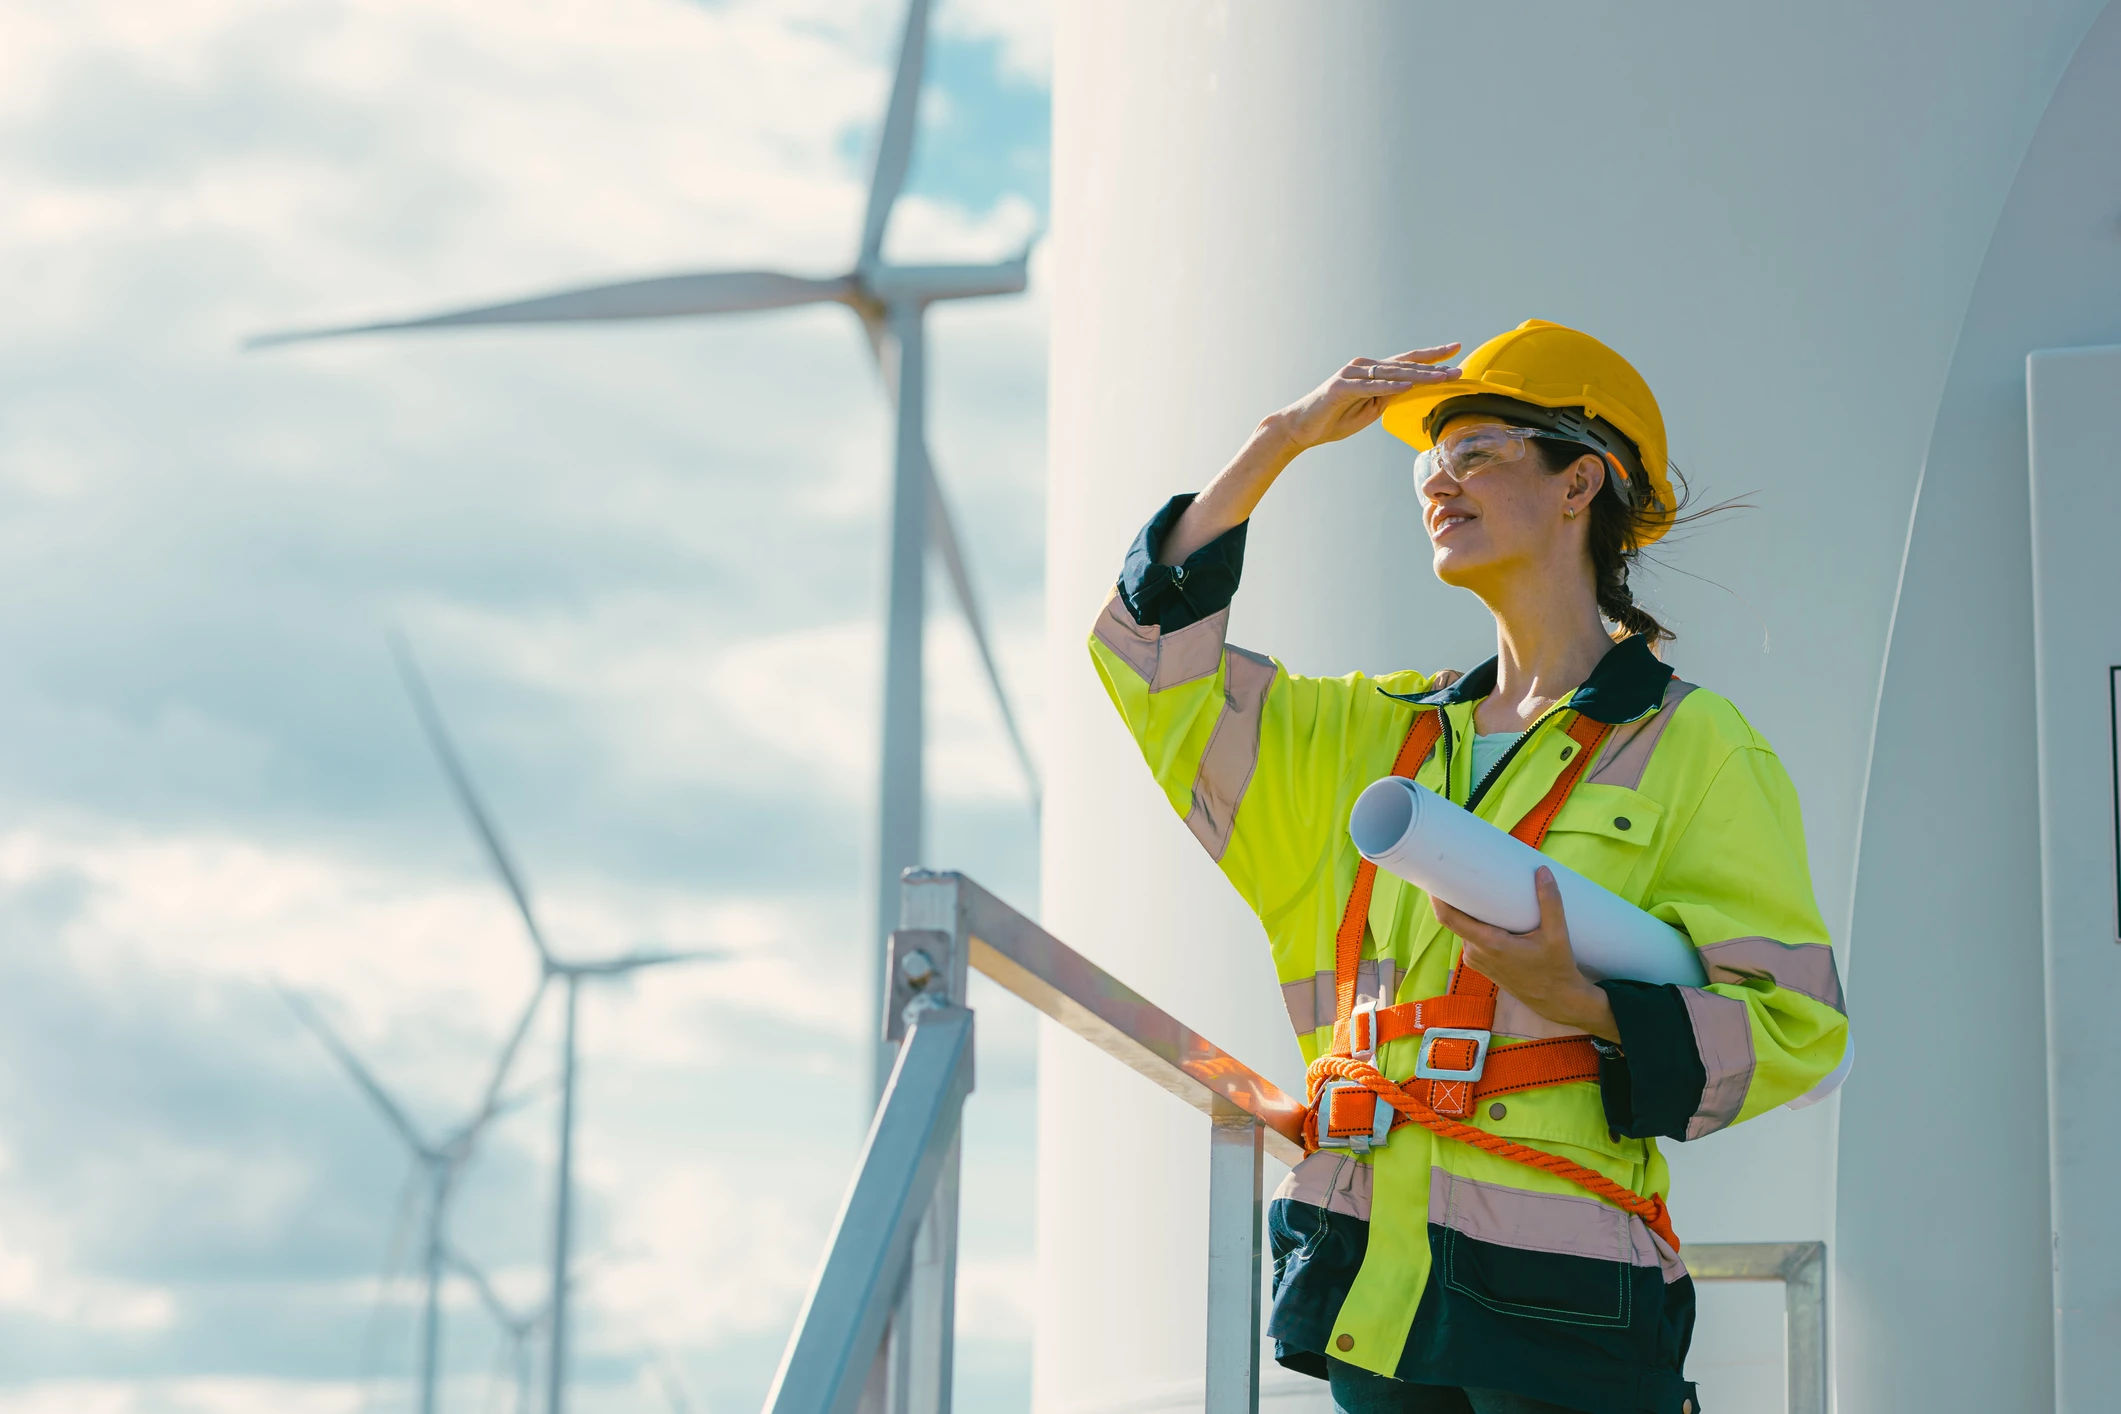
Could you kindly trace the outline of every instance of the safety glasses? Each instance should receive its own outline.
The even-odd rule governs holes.
[[[1632,488],[1629,476],[1617,458],[1588,438],[1567,437],[1553,430],[1510,425],[1478,424],[1447,432],[1433,447],[1420,453],[1414,465],[1414,479],[1417,491],[1438,471],[1460,486],[1485,471],[1514,463],[1524,457],[1532,440],[1540,438],[1572,442],[1605,461],[1611,474],[1609,480],[1624,504],[1631,501]]]
[[[1431,448],[1420,453],[1415,462],[1414,474],[1417,488],[1438,472],[1461,485],[1480,473],[1522,459],[1532,438],[1555,436],[1550,432],[1516,426],[1481,424],[1450,431]]]

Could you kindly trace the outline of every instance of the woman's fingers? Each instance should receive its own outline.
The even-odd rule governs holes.
[[[1565,937],[1567,932],[1563,900],[1551,868],[1543,866],[1535,870],[1535,889],[1540,909],[1540,931],[1557,933]]]
[[[1431,894],[1432,908],[1437,918],[1452,933],[1468,943],[1493,947],[1518,936],[1488,924],[1461,911]]]
[[[1384,361],[1356,360],[1343,369],[1337,380],[1351,392],[1397,392],[1422,384],[1458,379],[1461,375],[1457,368],[1440,368],[1422,364]]]
[[[1414,349],[1392,356],[1391,362],[1410,362],[1424,364],[1432,364],[1451,356],[1463,346],[1458,342],[1454,341],[1443,345]]]

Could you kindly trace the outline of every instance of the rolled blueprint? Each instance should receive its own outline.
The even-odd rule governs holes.
[[[1402,777],[1388,776],[1370,785],[1357,800],[1349,824],[1350,835],[1363,857],[1478,919],[1513,932],[1529,932],[1538,926],[1539,912],[1534,874],[1543,865],[1551,870],[1559,888],[1577,963],[1586,976],[1699,986],[1707,982],[1697,952],[1683,934],[1606,889],[1428,789]]]
[[[1540,921],[1534,873],[1541,866],[1551,869],[1561,894],[1570,938],[1580,970],[1594,979],[1613,978],[1694,986],[1707,982],[1698,955],[1686,936],[1613,893],[1430,790],[1402,777],[1390,776],[1371,784],[1358,799],[1350,817],[1350,835],[1363,857],[1475,917],[1514,932],[1530,932]],[[1808,1093],[1787,1103],[1787,1109],[1802,1109],[1837,1091],[1853,1067],[1853,1041],[1849,1041],[1839,1065]]]

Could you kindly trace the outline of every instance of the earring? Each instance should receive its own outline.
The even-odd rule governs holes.
[[[1573,520],[1577,516],[1577,511],[1573,508],[1565,511],[1565,518]]]

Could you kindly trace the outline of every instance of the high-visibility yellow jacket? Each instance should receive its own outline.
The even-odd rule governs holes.
[[[1677,680],[1639,638],[1619,643],[1569,699],[1534,725],[1481,782],[1471,778],[1473,708],[1494,686],[1492,660],[1443,690],[1420,671],[1310,679],[1223,640],[1242,559],[1242,525],[1174,568],[1155,564],[1156,549],[1191,497],[1175,498],[1144,528],[1090,637],[1094,664],[1172,806],[1260,919],[1306,1060],[1332,1044],[1336,931],[1359,861],[1345,827],[1356,795],[1388,771],[1417,711],[1441,711],[1444,735],[1416,779],[1507,830],[1540,801],[1559,775],[1572,712],[1615,726],[1545,837],[1544,851],[1686,933],[1710,979],[1702,988],[1607,981],[1622,1044],[1604,1048],[1600,1079],[1526,1091],[1477,1108],[1470,1124],[1572,1159],[1647,1197],[1669,1187],[1657,1136],[1693,1141],[1807,1094],[1838,1065],[1846,1044],[1846,1015],[1830,940],[1814,899],[1796,794],[1772,749],[1727,699]],[[1282,1364],[1321,1375],[1329,1358],[1413,1382],[1509,1390],[1599,1414],[1694,1414],[1695,1395],[1682,1370],[1695,1304],[1684,1264],[1635,1218],[1566,1181],[1406,1125],[1369,1156],[1321,1150],[1290,1174],[1270,1209],[1275,1301],[1270,1326]],[[1444,994],[1459,948],[1415,887],[1380,871],[1370,906],[1358,991],[1387,1005]],[[1504,993],[1497,1004],[1495,1045],[1568,1033]],[[1415,1038],[1384,1045],[1376,1064],[1393,1081],[1412,1078]]]

